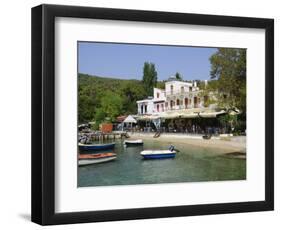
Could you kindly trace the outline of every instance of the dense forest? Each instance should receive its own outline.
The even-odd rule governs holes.
[[[80,73],[78,76],[78,91],[79,95],[78,98],[79,108],[78,115],[79,119],[79,123],[93,121],[101,122],[105,120],[112,121],[120,114],[125,115],[132,114],[136,114],[137,110],[136,101],[142,99],[143,99],[147,96],[145,88],[141,80],[127,80],[112,78],[107,78],[89,75]]]
[[[137,114],[137,106],[136,101],[141,100],[153,95],[153,87],[164,88],[164,82],[157,81],[157,72],[154,63],[145,62],[143,68],[143,73],[142,80],[129,80],[95,76],[79,73],[78,76],[78,115],[79,123],[94,121],[97,127],[102,122],[114,122],[117,116],[122,115]]]

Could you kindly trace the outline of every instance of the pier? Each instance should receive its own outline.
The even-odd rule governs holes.
[[[112,140],[125,138],[129,138],[131,136],[129,136],[127,131],[115,131],[111,132],[108,132],[110,133],[104,132],[80,132],[79,135],[83,136],[87,136],[92,141],[97,141]]]

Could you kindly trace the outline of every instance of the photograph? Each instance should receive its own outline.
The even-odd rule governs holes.
[[[226,181],[237,180],[246,180],[246,135],[247,131],[246,122],[246,87],[246,58],[247,50],[242,48],[226,47],[205,47],[153,44],[139,44],[86,41],[77,41],[77,84],[78,96],[77,159],[78,187],[173,183]]]
[[[151,2],[146,8],[123,6],[95,6],[42,4],[31,7],[31,78],[30,93],[31,103],[29,107],[31,139],[31,158],[26,158],[31,167],[31,221],[41,225],[77,224],[95,222],[138,221],[159,218],[156,223],[174,221],[180,217],[197,218],[200,224],[205,215],[216,218],[218,214],[239,214],[243,220],[232,222],[251,226],[260,215],[271,217],[263,211],[274,211],[274,139],[275,128],[274,111],[274,25],[276,21],[271,14],[262,14],[269,11],[253,11],[251,4],[242,4],[245,11],[238,14],[235,10],[228,12],[222,10],[216,15],[217,9],[212,2],[205,14],[195,9],[180,8],[152,6]],[[268,218],[256,225],[268,225]],[[229,221],[225,219],[221,225],[229,226]],[[249,212],[259,212],[251,215],[253,219],[249,220]],[[242,226],[230,225],[236,229]],[[29,65],[23,64],[26,70]],[[18,84],[7,84],[12,87]]]

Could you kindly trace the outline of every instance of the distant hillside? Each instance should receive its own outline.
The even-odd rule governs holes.
[[[112,78],[108,78],[83,74],[78,74],[78,92],[79,90],[78,107],[79,105],[78,112],[79,122],[98,121],[102,122],[102,119],[105,119],[110,116],[110,120],[114,121],[113,115],[134,114],[137,112],[137,108],[136,101],[145,98],[146,96],[142,81],[138,80],[129,80]],[[108,104],[107,108],[104,107]]]
[[[129,82],[138,84],[142,82],[138,80],[116,79],[118,78],[103,77],[85,74],[79,73],[78,76],[79,81],[79,85],[84,86],[84,85],[95,84],[100,87],[106,86],[107,89],[114,90],[118,87],[123,85],[129,83]]]

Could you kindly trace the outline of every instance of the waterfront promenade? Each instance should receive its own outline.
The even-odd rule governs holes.
[[[183,145],[189,145],[208,148],[213,148],[225,150],[226,151],[219,152],[222,154],[230,152],[237,152],[246,153],[246,136],[235,136],[229,137],[221,136],[214,136],[208,140],[203,139],[201,135],[190,134],[168,133],[161,134],[158,138],[152,138],[156,133],[141,133],[137,132],[133,133],[129,132],[130,139],[136,139],[151,140],[164,143],[176,145],[178,144]]]

